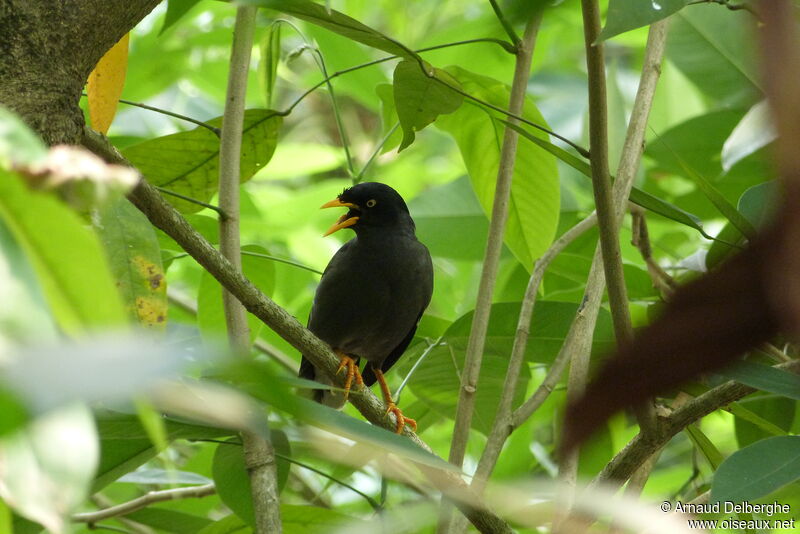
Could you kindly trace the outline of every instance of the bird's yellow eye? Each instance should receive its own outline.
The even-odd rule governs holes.
[[[366,206],[370,208],[375,206],[377,203],[375,199],[371,199],[366,202]]]

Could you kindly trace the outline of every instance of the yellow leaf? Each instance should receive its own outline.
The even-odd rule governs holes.
[[[89,76],[87,89],[89,114],[92,127],[97,131],[106,134],[113,120],[124,83],[127,67],[128,56],[129,34],[126,34],[103,56]]]

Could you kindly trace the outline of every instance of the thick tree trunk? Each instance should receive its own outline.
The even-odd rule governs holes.
[[[78,143],[83,135],[84,117],[78,106],[81,93],[89,74],[103,54],[158,4],[161,0],[0,0],[0,104],[14,111],[49,144],[64,143]]]

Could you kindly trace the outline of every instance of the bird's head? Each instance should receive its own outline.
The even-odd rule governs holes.
[[[409,215],[409,211],[402,197],[392,188],[384,184],[373,182],[365,182],[346,189],[335,199],[324,204],[320,208],[346,207],[350,209],[343,215],[326,231],[325,236],[329,235],[341,229],[349,227],[356,231],[368,227],[389,227],[408,223],[413,224]]]

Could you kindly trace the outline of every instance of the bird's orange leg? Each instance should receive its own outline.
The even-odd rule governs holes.
[[[336,350],[335,353],[340,357],[340,364],[337,370],[337,374],[346,368],[347,369],[344,390],[344,399],[347,400],[354,377],[358,386],[363,386],[364,382],[355,360],[343,352]]]
[[[417,428],[417,424],[415,420],[404,416],[401,410],[396,405],[392,399],[390,391],[382,372],[381,369],[373,368],[374,373],[380,385],[384,400],[387,406],[387,413],[394,413],[396,420],[396,427],[395,431],[397,434],[401,434],[405,425],[408,424],[415,432]]]

